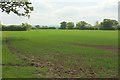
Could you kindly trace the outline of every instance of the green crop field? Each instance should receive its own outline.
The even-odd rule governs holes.
[[[92,77],[97,78],[113,78],[118,76],[118,54],[117,50],[118,40],[118,31],[104,31],[75,30],[38,30],[34,31],[8,31],[3,32],[3,40],[2,38],[3,44],[2,48],[3,52],[2,54],[3,58],[2,62],[3,66],[3,78],[88,78]]]

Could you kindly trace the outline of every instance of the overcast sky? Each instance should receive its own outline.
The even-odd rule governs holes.
[[[10,13],[10,15],[3,13],[0,10],[0,17],[2,13],[2,23],[5,24],[20,24],[24,22],[31,23],[29,24],[36,25],[60,25],[58,24],[62,21],[70,21],[75,22],[75,23],[79,21],[83,21],[83,20],[93,25],[94,25],[96,21],[101,21],[106,18],[115,19],[117,20],[118,18],[118,1],[120,0],[31,0],[32,3],[34,7],[34,11],[31,14],[31,15],[30,19],[22,17],[17,16],[16,14]]]

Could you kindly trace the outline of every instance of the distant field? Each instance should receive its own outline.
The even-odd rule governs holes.
[[[3,77],[6,78],[56,78],[91,78],[89,77],[102,78],[117,77],[118,75],[118,55],[117,51],[118,39],[118,31],[91,31],[87,30],[83,31],[77,30],[40,30],[38,31],[31,31],[3,32]]]

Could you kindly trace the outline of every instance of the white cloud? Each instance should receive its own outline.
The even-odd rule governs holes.
[[[84,20],[92,24],[94,24],[95,21],[98,20],[100,21],[105,18],[117,19],[118,15],[117,16],[118,12],[117,5],[119,0],[99,0],[101,1],[95,0],[31,0],[33,4],[34,8],[34,10],[31,15],[31,18],[29,20],[26,18],[20,18],[13,14],[9,15],[9,18],[8,15],[4,14],[3,13],[3,17],[4,17],[2,21],[7,24],[7,23],[11,23],[11,24],[23,22],[28,22],[32,24],[37,24],[48,25],[52,24],[50,25],[58,25],[60,22],[65,20],[66,21],[71,21],[76,22],[82,20]],[[11,20],[12,17],[12,22]]]

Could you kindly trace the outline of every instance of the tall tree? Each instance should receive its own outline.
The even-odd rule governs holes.
[[[22,23],[22,27],[24,27],[26,31],[31,29],[32,27],[33,26],[27,23]]]
[[[38,29],[40,28],[40,25],[36,25],[35,28]]]
[[[4,0],[2,1],[0,1],[0,7],[3,13],[4,12],[8,13],[8,14],[12,12],[18,15],[19,16],[27,16],[29,18],[30,17],[30,13],[34,10],[32,4],[29,0],[24,1],[26,2],[23,1],[19,2],[21,1],[14,2],[10,1],[12,2],[7,2],[9,1],[5,2]]]
[[[72,22],[68,22],[67,25],[68,30],[69,29],[73,29],[74,27],[74,23]]]
[[[118,23],[119,25],[118,21],[109,19],[104,19],[102,23],[101,21],[101,28],[105,30],[110,30],[117,29]]]
[[[61,24],[60,27],[62,29],[66,29],[67,23],[64,21],[59,24]]]
[[[119,22],[115,20],[111,20],[113,23],[113,27],[116,31],[119,27]]]
[[[84,30],[82,29],[85,29],[88,24],[88,23],[85,22],[85,21],[81,21],[76,24],[76,28]]]

